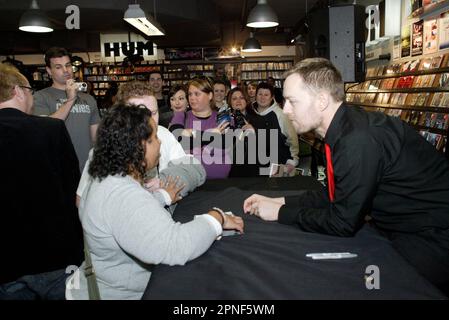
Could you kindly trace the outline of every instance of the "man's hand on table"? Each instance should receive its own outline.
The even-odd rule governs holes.
[[[276,198],[272,198],[266,197],[258,194],[254,194],[247,198],[244,202],[243,208],[244,212],[248,214],[255,215],[266,221],[277,221],[280,208],[285,204],[285,197]]]

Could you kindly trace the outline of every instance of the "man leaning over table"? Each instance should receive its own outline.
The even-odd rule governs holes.
[[[426,278],[449,296],[449,162],[413,129],[399,119],[375,112],[367,112],[358,107],[349,107],[343,102],[345,97],[344,86],[340,73],[327,59],[311,58],[300,62],[287,72],[283,93],[285,100],[284,112],[291,119],[298,134],[312,131],[324,140],[328,171],[328,190],[318,191],[309,191],[300,196],[290,197],[270,198],[255,194],[244,200],[244,211],[258,216],[264,220],[297,225],[302,231],[322,233],[339,236],[354,236],[363,225],[367,215],[371,216],[371,223],[392,242],[393,247]]]

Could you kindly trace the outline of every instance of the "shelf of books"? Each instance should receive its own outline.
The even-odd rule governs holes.
[[[83,72],[83,80],[91,82],[93,87],[93,93],[97,98],[105,95],[107,90],[113,82],[125,82],[133,80],[148,80],[149,73],[155,71],[161,71],[161,65],[145,65],[132,67],[122,67],[121,65],[109,64],[92,64],[84,67]]]
[[[241,81],[255,81],[259,82],[262,81],[266,81],[268,77],[272,76],[275,80],[277,87],[282,87],[283,81],[282,77],[285,71],[289,69],[294,65],[292,59],[287,61],[271,62],[247,62],[241,64]]]
[[[27,77],[29,81],[31,86],[36,90],[40,90],[45,88],[51,85],[51,80],[49,77],[48,73],[47,73],[45,65],[27,65],[24,73]]]
[[[185,84],[191,79],[198,76],[205,76],[213,78],[216,76],[217,63],[195,62],[189,63],[181,62],[179,63],[170,63],[147,65],[143,65],[125,68],[120,64],[91,64],[84,67],[82,76],[83,80],[91,82],[93,87],[93,93],[98,99],[105,95],[107,90],[113,82],[124,82],[134,80],[148,80],[150,71],[159,71],[163,75],[164,81],[164,91],[166,91],[172,86],[179,84]],[[237,80],[246,81],[250,80],[261,81],[266,81],[268,77],[272,76],[275,80],[278,87],[282,87],[282,76],[285,71],[292,67],[293,59],[273,62],[268,61],[260,62],[254,62],[234,63],[235,67],[233,74],[242,77]],[[228,64],[219,63],[224,66]]]
[[[165,85],[170,86],[184,84],[194,77],[201,76],[207,76],[213,78],[214,76],[214,64],[199,64],[173,64],[164,66],[164,71],[163,76],[165,81]]]
[[[368,68],[366,81],[358,84],[347,87],[346,102],[349,104],[363,106],[366,110],[382,112],[394,117],[400,118],[418,130],[423,137],[440,151],[444,153],[447,142],[449,123],[449,54],[430,57],[415,58],[404,62]]]

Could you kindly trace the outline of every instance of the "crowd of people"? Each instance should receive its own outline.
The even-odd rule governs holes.
[[[156,72],[150,73],[148,81],[132,81],[120,85],[112,104],[100,119],[95,99],[79,90],[72,71],[70,53],[63,48],[50,48],[45,55],[46,68],[53,81],[52,86],[35,93],[28,80],[14,67],[4,64],[0,65],[0,165],[4,170],[1,186],[2,203],[7,213],[1,240],[14,245],[6,246],[11,263],[3,264],[0,276],[0,299],[89,299],[88,280],[84,271],[88,260],[94,266],[99,293],[103,299],[140,299],[151,276],[152,265],[161,264],[183,264],[203,254],[226,228],[244,232],[243,217],[226,214],[220,207],[199,213],[191,222],[183,223],[175,222],[172,217],[177,202],[208,180],[231,177],[268,175],[272,164],[282,164],[293,171],[299,160],[298,134],[313,132],[325,141],[328,166],[328,182],[325,191],[304,193],[301,197],[269,198],[256,194],[245,200],[242,209],[265,220],[297,225],[300,230],[342,236],[354,236],[370,215],[370,223],[389,239],[400,254],[425,277],[446,293],[449,279],[449,162],[419,135],[400,120],[345,105],[344,85],[339,72],[328,60],[319,58],[302,60],[286,74],[283,96],[269,82],[253,83],[231,89],[225,81],[200,77],[192,79],[184,86],[174,86],[166,97],[162,92],[163,76]],[[26,192],[29,184],[38,184],[31,192]]]
[[[162,88],[163,78],[160,72],[151,72],[149,84],[157,100],[160,125],[170,130],[182,144],[185,151],[198,158],[206,169],[208,179],[225,178],[229,176],[250,176],[269,175],[272,164],[284,164],[290,173],[299,163],[299,147],[298,136],[294,131],[292,124],[282,112],[282,89],[280,99],[278,93],[279,89],[270,84],[274,79],[269,79],[265,82],[249,82],[231,90],[229,82],[222,79],[212,79],[208,77],[202,77],[194,78],[182,85],[176,85],[171,88],[167,96],[163,95]],[[241,94],[240,102],[232,101],[232,95],[237,88]],[[254,156],[250,155],[248,151],[248,140],[254,141]],[[243,133],[234,131],[239,128]],[[196,146],[195,141],[199,142]]]

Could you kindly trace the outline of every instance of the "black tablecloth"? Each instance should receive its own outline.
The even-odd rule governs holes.
[[[389,241],[381,236],[371,227],[367,225],[352,238],[344,238],[312,233],[301,232],[298,227],[283,225],[276,222],[266,222],[252,216],[244,215],[242,210],[243,200],[254,192],[270,196],[300,194],[300,190],[320,188],[320,184],[310,178],[301,177],[297,178],[265,178],[233,179],[210,181],[198,190],[181,201],[175,212],[174,219],[183,222],[191,220],[193,215],[205,212],[213,206],[218,206],[225,210],[232,210],[234,214],[242,216],[245,222],[245,234],[227,237],[215,242],[205,254],[183,266],[159,265],[155,267],[148,285],[142,299],[305,299],[443,299],[444,297],[437,289],[421,276],[393,249]],[[334,260],[311,260],[304,255],[314,252],[349,252],[358,254],[357,258]],[[371,265],[378,266],[380,289],[367,289],[366,278],[372,272],[365,269]]]

